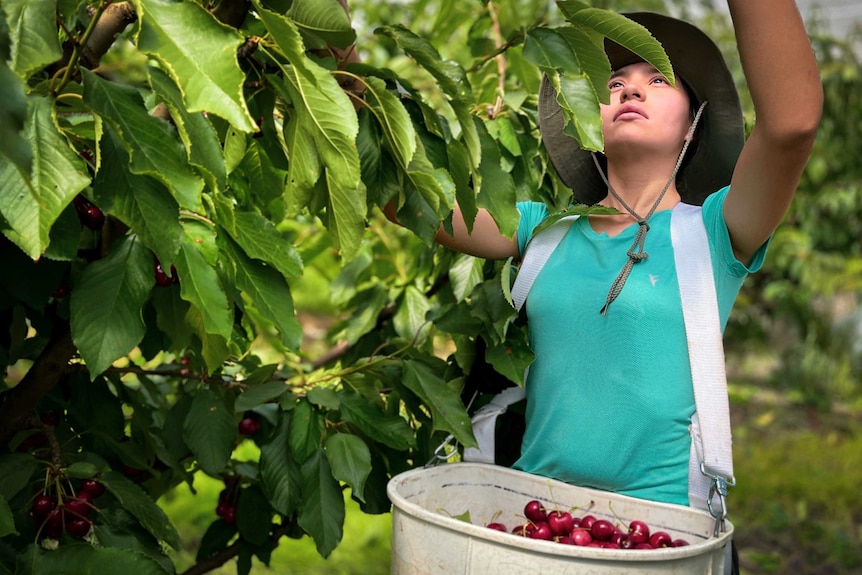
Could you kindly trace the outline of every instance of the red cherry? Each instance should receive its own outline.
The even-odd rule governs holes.
[[[575,543],[575,545],[582,546],[587,546],[592,543],[592,537],[589,532],[585,529],[581,528],[577,528],[572,531],[571,537]]]
[[[103,227],[105,219],[104,213],[96,206],[91,204],[92,205],[87,206],[82,220],[85,226],[97,231]]]
[[[656,531],[650,536],[649,541],[649,545],[656,549],[661,548],[670,547],[672,544],[672,539],[670,535],[666,532],[662,531]]]
[[[597,520],[594,516],[590,515],[586,515],[581,518],[580,527],[587,530],[590,530],[592,526]]]
[[[542,503],[537,500],[531,500],[524,506],[524,516],[534,523],[547,520],[547,515]]]
[[[529,532],[529,538],[549,541],[552,540],[554,535],[549,526],[547,522],[542,521],[535,524],[533,529]]]
[[[689,542],[683,539],[675,539],[674,541],[673,539],[671,546],[673,547],[677,547],[688,546]]]
[[[238,432],[243,435],[249,436],[257,434],[261,428],[261,424],[257,418],[249,416],[244,418],[239,422],[238,427]]]
[[[165,273],[160,263],[156,262],[154,265],[154,272],[155,282],[157,286],[162,287],[167,287],[173,284],[173,279]]]
[[[491,522],[486,525],[487,528],[490,529],[499,531],[508,533],[508,529],[504,524],[497,522]]]
[[[221,517],[224,522],[228,524],[233,524],[236,520],[236,507],[228,506],[224,511]]]
[[[574,540],[571,536],[565,535],[556,538],[556,542],[560,544],[569,545],[574,545],[576,544]]]
[[[39,495],[34,501],[31,510],[34,514],[36,518],[43,519],[55,508],[55,501],[50,497],[46,495]]]
[[[215,511],[217,516],[222,517],[226,514],[225,513],[229,506],[228,504],[224,502],[220,502],[217,506]]]
[[[650,535],[650,531],[648,526],[644,521],[634,520],[629,524],[628,539],[637,544],[648,542]]]
[[[68,521],[65,527],[67,532],[71,535],[78,538],[84,538],[89,533],[91,524],[88,520],[81,518],[73,518]]]
[[[615,530],[613,524],[606,520],[601,519],[594,521],[590,528],[590,532],[593,538],[600,541],[609,541],[613,535]]]
[[[105,488],[103,484],[94,479],[86,479],[81,482],[81,490],[86,494],[92,495],[93,498],[99,497],[101,495],[105,492]],[[79,493],[79,497],[83,497],[83,494]]]
[[[555,510],[547,514],[547,522],[552,532],[558,536],[570,534],[574,527],[574,522],[571,514],[565,511]]]
[[[65,500],[64,504],[65,510],[74,517],[81,518],[87,518],[92,510],[92,506],[87,500],[80,498],[73,498]]]

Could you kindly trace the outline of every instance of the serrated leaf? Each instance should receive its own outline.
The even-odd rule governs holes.
[[[308,400],[300,400],[297,404],[291,415],[289,429],[289,446],[297,461],[302,462],[312,455],[321,445],[324,428],[324,420]]]
[[[19,534],[15,528],[14,516],[8,503],[4,497],[0,494],[0,538],[13,534]]]
[[[415,444],[415,438],[411,428],[404,419],[398,416],[387,416],[380,407],[357,393],[345,393],[340,396],[340,411],[343,419],[354,425],[364,434],[373,440],[400,451],[406,450]]]
[[[148,531],[158,540],[166,543],[175,549],[179,549],[179,536],[171,522],[159,506],[137,485],[119,473],[112,471],[107,471],[99,475],[99,480],[127,511],[131,513],[141,524]]]
[[[31,477],[39,467],[37,460],[31,454],[24,454],[13,453],[0,455],[0,495],[8,500],[13,499],[28,483]]]
[[[27,78],[33,72],[61,58],[62,53],[56,21],[57,0],[34,1],[30,0],[4,0],[2,8],[6,15],[12,42],[9,57],[10,65],[20,77]]]
[[[231,254],[236,274],[236,286],[248,295],[253,306],[278,329],[283,343],[287,348],[298,350],[302,339],[302,328],[296,317],[291,291],[283,275],[260,261],[251,259],[229,241],[224,241],[226,251]]]
[[[100,207],[130,227],[138,235],[142,242],[153,250],[165,269],[170,269],[179,251],[184,230],[178,221],[179,206],[164,185],[156,179],[149,176],[135,174],[129,171],[130,158],[120,142],[114,130],[108,127],[101,142],[102,167],[96,175],[93,183],[94,199]]]
[[[463,68],[454,61],[442,59],[439,53],[430,42],[401,25],[389,25],[376,28],[374,33],[385,35],[394,41],[409,56],[430,73],[437,81],[440,87],[446,94],[454,99],[472,105],[472,94],[469,81]]]
[[[416,133],[409,115],[397,96],[388,91],[384,82],[372,77],[365,80],[367,88],[366,99],[372,112],[380,125],[387,147],[402,169],[407,169],[413,157],[416,146]]]
[[[233,320],[228,305],[228,300],[215,269],[207,262],[198,244],[186,236],[183,240],[180,251],[175,263],[180,279],[180,291],[182,299],[192,304],[200,314],[205,329],[207,333],[219,336],[225,340],[229,339],[233,328]]]
[[[183,440],[195,455],[202,470],[211,475],[216,475],[224,470],[233,450],[233,446],[237,438],[237,426],[232,414],[222,399],[206,387],[196,393],[183,426]]]
[[[241,413],[277,398],[289,390],[288,386],[282,381],[273,381],[247,387],[237,398],[234,409],[235,413]]]
[[[288,442],[290,414],[284,413],[271,441],[261,447],[261,453],[259,463],[260,475],[264,491],[274,509],[283,515],[290,516],[295,510],[300,500],[301,478],[299,466],[290,451]]]
[[[65,472],[67,477],[75,479],[85,479],[93,477],[99,472],[99,468],[92,463],[84,461],[80,461],[72,464],[67,467]]]
[[[71,296],[71,323],[72,339],[89,368],[90,376],[94,378],[110,366],[113,362],[131,351],[143,338],[146,327],[142,318],[142,308],[154,283],[151,254],[135,236],[127,236],[115,242],[106,258],[93,262],[86,266],[77,281]]]
[[[190,307],[189,303],[183,300],[180,296],[178,286],[174,285],[166,289],[154,290],[151,295],[151,300],[156,310],[156,321],[158,328],[170,338],[172,350],[181,350],[188,346],[191,340],[192,332],[191,327],[186,323],[185,319]]]
[[[168,123],[149,114],[139,92],[131,86],[105,80],[83,69],[83,100],[89,107],[111,125],[120,137],[131,158],[130,171],[136,174],[151,176],[159,180],[170,190],[182,208],[194,211],[201,209],[201,198],[204,182],[188,163],[185,150]]]
[[[456,301],[461,302],[472,292],[473,288],[481,282],[484,276],[483,271],[483,263],[481,259],[464,254],[459,254],[450,268],[448,275]]]
[[[359,309],[349,318],[343,331],[338,335],[339,339],[344,339],[349,343],[355,343],[359,338],[372,330],[377,323],[380,313],[389,302],[387,289],[380,285],[375,285],[369,290],[363,293],[361,298],[357,298],[356,303]]]
[[[393,319],[393,325],[399,336],[411,342],[420,343],[431,328],[430,322],[426,321],[426,314],[431,309],[431,305],[424,293],[411,284],[405,288],[403,299]]]
[[[351,487],[353,495],[361,501],[365,502],[364,493],[365,483],[371,471],[371,456],[368,447],[364,441],[355,435],[343,433],[338,433],[327,438],[324,446],[326,455],[331,467],[333,476],[337,479],[346,483]]]
[[[525,371],[534,360],[534,355],[529,346],[525,332],[517,331],[504,342],[488,346],[486,350],[486,359],[497,371],[516,384],[523,386]]]
[[[195,306],[189,306],[185,315],[185,322],[197,336],[200,339],[202,348],[201,353],[207,368],[207,373],[211,374],[222,367],[224,363],[231,354],[227,339],[220,335],[210,334],[207,330],[202,313]]]
[[[321,387],[315,387],[308,391],[306,398],[313,404],[331,410],[338,410],[340,405],[340,401],[338,393],[331,388]]]
[[[301,31],[309,49],[317,49],[324,48],[328,45],[345,48],[355,41],[356,36],[346,12],[340,5],[334,2],[322,2],[318,0],[294,0],[286,14]]]
[[[432,416],[434,429],[451,432],[462,445],[469,447],[477,445],[472,429],[472,424],[458,393],[448,386],[440,374],[425,363],[413,360],[406,360],[404,364],[404,371],[403,384],[415,394],[431,412]]]
[[[580,70],[588,76],[600,102],[609,103],[610,92],[607,81],[611,73],[610,64],[604,50],[603,38],[599,34],[580,28],[565,26],[555,30],[571,46],[573,57],[577,60]]]
[[[273,514],[269,502],[261,490],[255,484],[241,490],[238,500],[236,523],[240,536],[251,543],[259,545],[268,541],[272,523]]]
[[[314,540],[319,554],[324,558],[328,557],[341,540],[343,533],[343,524],[345,515],[344,500],[340,486],[333,476],[329,463],[322,449],[317,449],[301,468],[303,501],[298,516],[298,523]]]
[[[663,75],[673,81],[674,75],[672,66],[669,59],[660,44],[645,27],[614,11],[595,8],[585,8],[583,4],[575,2],[557,2],[561,9],[570,23],[587,31],[595,32],[619,44],[634,53],[653,66]]]
[[[218,136],[212,124],[202,112],[190,113],[182,101],[182,94],[174,82],[161,69],[149,68],[150,84],[168,106],[173,121],[185,146],[189,161],[200,169],[208,179],[211,189],[220,191],[225,188],[227,180],[227,172],[225,159]]]
[[[208,112],[223,118],[239,130],[250,133],[256,131],[257,127],[247,108],[243,94],[244,74],[239,66],[236,53],[244,39],[232,28],[221,23],[200,5],[194,2],[177,2],[170,0],[134,0],[140,24],[136,38],[138,49],[162,63],[163,68],[181,88],[188,112]]]
[[[478,170],[481,175],[481,183],[477,197],[477,205],[487,209],[497,224],[501,234],[507,237],[512,237],[516,233],[520,215],[516,207],[516,190],[511,175],[502,169],[500,152],[496,141],[483,129],[479,134],[481,142],[482,154],[481,163]]]
[[[571,75],[563,76],[549,72],[548,78],[557,92],[557,102],[563,110],[566,120],[564,132],[577,141],[583,149],[594,151],[601,151],[604,145],[601,122],[601,114],[599,102],[589,79],[584,75],[575,76]]]
[[[30,546],[17,559],[19,568],[17,572],[35,575],[103,575],[116,572],[117,566],[121,565],[123,575],[165,575],[165,571],[155,560],[135,550],[112,547],[95,547],[87,543],[69,543],[60,546],[55,550],[44,550],[35,545]]]
[[[72,199],[90,183],[83,161],[75,156],[64,136],[57,129],[52,116],[52,101],[48,98],[31,96],[24,135],[34,152],[31,173],[24,177],[17,166],[4,157],[0,157],[0,213],[12,229],[4,229],[4,234],[33,259],[37,259],[47,249],[52,225]]]
[[[328,71],[308,60],[298,31],[292,22],[276,14],[262,8],[257,11],[272,37],[291,65],[281,67],[284,77],[283,86],[297,111],[295,129],[307,132],[323,165],[325,184],[328,191],[326,227],[334,234],[344,258],[349,260],[358,248],[364,231],[366,210],[365,189],[360,177],[360,165],[355,143],[358,127],[355,110],[348,97]],[[303,137],[304,143],[308,144],[309,138]]]
[[[245,211],[234,212],[234,227],[227,228],[231,236],[249,257],[264,261],[276,269],[287,279],[300,277],[303,268],[303,264],[292,243],[280,234],[272,223],[258,213]]]
[[[0,9],[0,102],[5,103],[0,109],[0,155],[4,156],[16,166],[21,174],[29,175],[31,171],[32,151],[29,143],[22,134],[27,118],[27,102],[25,86],[21,79],[7,64],[10,59],[10,40],[6,14],[4,10]]]
[[[524,57],[529,61],[541,69],[552,69],[563,73],[580,74],[581,70],[570,44],[554,29],[539,27],[527,32],[523,52]]]

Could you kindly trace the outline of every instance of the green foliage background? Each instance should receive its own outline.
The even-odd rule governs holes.
[[[607,69],[601,58],[600,37],[611,35],[663,68],[661,49],[610,10],[653,9],[697,19],[724,48],[753,121],[727,17],[709,10],[709,2],[544,2],[539,0],[350,2],[350,20],[336,0],[185,1],[135,0],[130,3],[4,0],[0,12],[0,212],[0,361],[7,371],[0,399],[0,573],[54,573],[61,569],[95,569],[125,553],[129,573],[203,573],[226,561],[230,572],[305,566],[300,557],[313,547],[321,572],[339,572],[339,554],[388,553],[386,479],[423,462],[450,432],[465,446],[473,442],[466,405],[474,392],[517,383],[531,358],[525,333],[505,299],[510,262],[486,262],[433,246],[432,237],[456,200],[465,212],[487,207],[503,230],[515,230],[515,200],[535,199],[560,209],[569,201],[536,136],[535,98],[541,73],[569,77],[561,95],[573,138],[600,150],[597,113]],[[858,156],[862,110],[858,38],[837,39],[811,25],[826,94],[823,124],[795,203],[775,237],[764,270],[746,283],[726,333],[736,434],[739,483],[731,498],[748,572],[843,572],[860,568],[858,439],[862,362],[859,299],[862,283],[862,191]],[[87,541],[62,534],[56,549],[27,511],[38,492],[62,501],[75,493],[81,479],[97,475],[106,486]],[[237,506],[237,522],[228,524],[214,514],[222,489]],[[97,205],[106,221],[90,228],[76,205]],[[355,44],[363,62],[350,64],[328,50]],[[250,439],[237,435],[237,422],[257,418],[262,430]],[[386,222],[379,209],[393,201],[404,229]],[[155,264],[179,281],[156,285]]]

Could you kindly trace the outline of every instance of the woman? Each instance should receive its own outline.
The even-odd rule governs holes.
[[[680,202],[701,204],[710,246],[722,328],[745,276],[761,267],[768,242],[789,206],[811,149],[820,115],[822,94],[818,71],[799,11],[792,0],[728,0],[741,60],[756,112],[756,124],[743,145],[742,114],[731,78],[716,46],[701,31],[681,21],[653,14],[630,14],[662,42],[678,76],[673,84],[651,67],[615,45],[606,46],[614,73],[609,83],[611,103],[602,106],[605,157],[592,157],[562,133],[563,121],[552,90],[545,86],[540,97],[540,125],[547,150],[562,180],[573,189],[576,201],[615,207],[622,215],[582,217],[572,226],[535,281],[526,304],[535,358],[527,382],[527,428],[517,468],[579,485],[600,488],[650,500],[688,505],[689,426],[694,409],[691,376],[669,229],[670,210]],[[480,211],[470,235],[457,209],[453,219],[454,233],[438,232],[440,244],[483,258],[521,257],[535,226],[549,215],[543,204],[523,203],[517,237],[503,237],[488,213]]]

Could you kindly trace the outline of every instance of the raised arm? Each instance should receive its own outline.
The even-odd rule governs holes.
[[[795,2],[791,0],[728,0],[745,77],[753,100],[756,116],[755,124],[738,161],[724,209],[725,216],[736,255],[742,261],[747,262],[778,226],[792,199],[811,150],[820,118],[823,98],[821,82],[817,65],[801,16]]]

